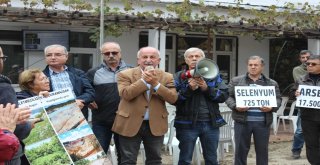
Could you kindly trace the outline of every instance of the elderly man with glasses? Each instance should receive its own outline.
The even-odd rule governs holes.
[[[45,48],[44,52],[45,54],[45,58],[47,65],[43,71],[46,76],[50,78],[50,91],[61,90],[61,89],[70,88],[72,89],[74,93],[76,98],[76,102],[79,108],[80,108],[86,119],[88,119],[88,106],[94,99],[94,90],[85,74],[82,70],[71,67],[66,65],[68,58],[68,51],[64,46],[60,45],[50,45]]]
[[[320,110],[316,107],[300,107],[301,119],[301,124],[303,132],[303,136],[306,144],[306,152],[307,158],[310,164],[315,165],[319,165],[320,163],[320,158],[319,160],[320,154]],[[295,81],[295,84],[293,88],[293,92],[294,92],[296,97],[300,96],[300,94],[299,85],[318,86],[320,86],[320,56],[318,55],[311,55],[308,59],[306,63],[305,63],[307,67],[307,74],[301,77]]]
[[[112,135],[114,135],[114,139],[117,151],[119,150],[118,135],[112,132],[111,129],[113,124],[120,99],[117,86],[117,74],[121,71],[131,67],[120,58],[122,57],[120,45],[115,42],[107,42],[102,45],[100,49],[103,60],[102,64],[95,68],[90,69],[87,73],[87,75],[96,92],[95,102],[91,103],[92,115],[92,125],[93,131],[100,143],[105,152],[109,151],[108,150]],[[120,156],[118,151],[118,163],[120,164]]]

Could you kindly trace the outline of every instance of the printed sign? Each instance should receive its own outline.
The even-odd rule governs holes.
[[[103,150],[84,117],[80,109],[76,104],[74,95],[70,89],[63,89],[65,90],[55,91],[50,93],[49,97],[36,96],[19,101],[19,107],[30,107],[32,111],[30,122],[35,123],[30,135],[23,141],[25,144],[25,153],[28,160],[32,165],[57,164],[91,165],[93,164],[110,165],[112,164],[110,160]]]
[[[300,85],[299,86],[300,95],[301,96],[297,97],[296,106],[299,107],[312,108],[316,109],[320,109],[320,87],[316,86]]]
[[[273,86],[262,86],[254,84],[250,85],[252,86],[235,86],[235,92],[236,106],[239,107],[264,107],[262,106],[269,107],[277,107],[276,94],[275,87]]]

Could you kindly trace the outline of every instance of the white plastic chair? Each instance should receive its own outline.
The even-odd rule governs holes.
[[[277,112],[273,112],[273,121],[272,125],[274,133],[274,135],[276,135],[278,130],[277,123],[277,121],[278,117],[283,116],[284,116],[284,111],[288,102],[289,98],[290,97],[281,97],[282,99],[281,105],[278,110]]]
[[[225,151],[225,148],[228,153],[229,143],[233,144],[232,145],[233,151],[234,154],[235,152],[235,145],[234,138],[233,125],[232,114],[231,116],[232,112],[229,108],[229,110],[222,111],[221,114],[224,119],[227,123],[227,124],[221,127],[220,128],[220,133],[218,151],[218,160],[223,160],[224,158],[224,149]]]
[[[286,130],[285,124],[285,120],[289,120],[292,123],[293,133],[296,131],[297,126],[297,122],[298,116],[293,115],[295,108],[296,101],[294,101],[291,105],[289,115],[283,116],[285,115],[279,116],[277,124],[277,129],[278,129],[280,122],[281,121],[282,121],[284,130]]]
[[[224,103],[219,103],[219,108],[220,112],[227,112],[225,111],[229,112],[232,112],[232,110]],[[229,144],[231,143],[224,143],[224,148],[226,152],[229,152]],[[227,122],[229,123],[229,119],[230,121],[231,126],[232,130],[232,134],[233,132],[233,120],[231,116],[230,115],[230,119],[229,117]]]
[[[171,122],[174,121],[175,115],[176,107],[167,103],[166,102],[166,107],[169,114],[168,117],[168,126],[169,124],[168,132],[165,134],[163,143],[165,148],[165,151],[169,151],[169,155],[172,155],[172,143],[171,145],[172,139],[175,136],[170,136],[171,130],[170,132],[172,126],[171,125],[171,124],[175,124]]]
[[[117,159],[117,157],[115,149],[115,145],[114,144],[109,146],[109,150],[111,158],[111,161],[113,165],[117,165],[118,164]]]

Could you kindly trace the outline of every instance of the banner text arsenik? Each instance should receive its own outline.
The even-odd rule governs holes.
[[[301,95],[306,96],[316,97],[320,97],[320,90],[318,89],[309,89],[301,88],[300,93]]]

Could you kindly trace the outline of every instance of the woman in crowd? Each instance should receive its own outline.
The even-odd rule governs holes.
[[[22,72],[19,77],[19,85],[21,89],[21,91],[16,93],[18,101],[19,100],[20,100],[39,95],[48,96],[49,94],[50,87],[49,82],[49,80],[46,75],[44,75],[42,71],[39,69],[29,69]],[[40,118],[37,118],[29,120],[30,125],[31,123],[31,128],[33,128],[35,123],[36,123],[42,120]],[[27,165],[29,164],[27,159],[26,159],[25,155],[21,155],[21,164],[23,165]],[[21,139],[19,139],[23,146],[24,146]]]
[[[22,72],[19,77],[19,85],[22,91],[21,92],[17,92],[17,96],[18,100],[19,100],[35,96],[39,95],[48,96],[50,88],[49,81],[48,77],[39,69],[29,69]]]

